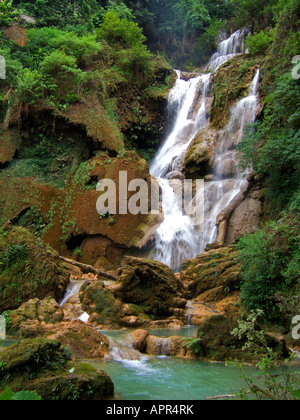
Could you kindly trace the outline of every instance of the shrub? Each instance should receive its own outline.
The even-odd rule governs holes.
[[[274,30],[269,30],[266,34],[263,30],[258,33],[251,35],[249,34],[246,40],[246,44],[249,48],[249,52],[252,54],[256,55],[263,54],[265,55],[267,50],[268,50],[274,40],[275,37]]]
[[[242,300],[245,304],[247,308],[252,310],[261,309],[265,312],[267,319],[283,323],[289,319],[295,313],[297,302],[294,301],[293,297],[297,292],[299,288],[300,256],[300,214],[290,213],[281,218],[278,222],[271,222],[252,235],[247,235],[239,241],[238,246],[239,253],[242,264],[241,274],[243,281],[242,288]],[[285,301],[285,308],[289,306],[289,311],[285,311],[282,304],[284,299]],[[290,305],[286,305],[287,301]]]

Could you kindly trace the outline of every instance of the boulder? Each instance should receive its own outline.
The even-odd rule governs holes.
[[[117,328],[120,326],[120,322],[124,315],[122,308],[123,307],[122,302],[116,299],[113,292],[104,287],[103,282],[99,281],[97,282],[86,282],[82,287],[80,293],[80,299],[83,311],[87,312],[90,316],[90,322],[109,328]]]
[[[162,316],[169,316],[173,314],[173,308],[185,308],[186,300],[182,298],[181,292],[182,290],[182,284],[177,278],[168,266],[158,262],[141,258],[129,257],[125,257],[124,261],[126,265],[119,270],[118,279],[120,283],[120,287],[115,290],[115,296],[125,303],[132,303],[139,306],[147,315]]]
[[[72,356],[69,350],[64,347],[59,343],[55,341],[43,338],[39,338],[32,340],[23,340],[0,353],[0,358],[3,362],[3,366],[0,372],[0,389],[4,388],[8,386],[15,392],[22,391],[34,391],[40,395],[44,400],[99,400],[113,397],[114,393],[114,386],[110,378],[105,372],[95,369],[89,365],[76,362],[71,362]]]
[[[131,336],[133,343],[133,348],[134,348],[142,352],[145,350],[147,344],[147,340],[149,336],[149,332],[145,330],[139,329],[137,330],[136,330],[129,335]]]
[[[91,326],[85,324],[79,320],[73,320],[75,321],[62,323],[52,326],[45,327],[45,333],[48,339],[54,340],[58,342],[62,345],[71,349],[73,356],[77,359],[102,359],[104,356],[109,354],[109,342],[106,337],[96,331],[96,329]]]

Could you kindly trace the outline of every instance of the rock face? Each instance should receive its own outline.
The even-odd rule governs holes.
[[[251,189],[249,193],[245,199],[234,211],[228,222],[227,233],[225,241],[225,244],[231,244],[236,242],[238,238],[242,237],[246,233],[251,234],[255,232],[260,223],[263,211],[262,204],[259,195],[259,190],[255,189]]]
[[[77,359],[102,359],[104,356],[109,354],[109,342],[107,338],[98,332],[92,327],[76,319],[75,321],[62,323],[55,326],[52,326],[49,332],[45,329],[47,338],[58,342],[62,345],[71,349],[73,356]]]
[[[0,195],[4,197],[0,212],[0,223],[11,221],[16,225],[20,224],[29,210],[40,216],[38,222],[42,227],[42,239],[61,254],[74,259],[74,250],[81,249],[79,258],[81,262],[94,265],[119,267],[126,250],[132,247],[139,247],[144,237],[158,222],[158,216],[147,214],[133,215],[128,210],[127,214],[119,214],[119,191],[120,172],[127,173],[127,182],[120,189],[124,192],[132,180],[138,179],[146,181],[150,196],[151,178],[148,163],[134,152],[126,152],[123,156],[113,157],[104,152],[99,152],[97,156],[83,163],[72,177],[69,177],[63,190],[51,185],[37,183],[28,178],[15,179],[3,176],[0,180]],[[115,181],[116,189],[116,205],[117,215],[99,214],[96,206],[101,193],[96,190],[97,182],[105,179]],[[123,203],[128,205],[135,192],[128,192],[127,197]]]
[[[15,392],[23,390],[34,391],[38,393],[44,400],[99,400],[113,397],[114,393],[114,386],[110,378],[105,372],[97,370],[89,365],[71,361],[72,356],[69,350],[61,346],[61,344],[52,340],[41,338],[32,340],[24,340],[1,353],[0,358],[4,362],[4,366],[0,372],[0,389],[4,388],[8,386]]]
[[[51,297],[58,301],[62,298],[69,282],[69,274],[60,261],[57,253],[25,229],[17,227],[8,227],[8,231],[0,233],[0,260],[2,264],[2,268],[0,274],[0,313],[6,310],[12,310],[17,308],[23,303],[36,298],[42,300],[46,297]]]
[[[171,270],[164,264],[154,261],[145,259],[130,257],[125,257],[126,266],[119,271],[118,279],[120,282],[120,287],[115,291],[115,295],[125,303],[132,303],[139,306],[148,315],[165,316],[169,316],[174,313],[173,308],[185,308],[186,304],[186,300],[181,296],[182,285]]]
[[[218,134],[217,130],[210,129],[209,127],[205,127],[199,131],[196,136],[188,150],[185,159],[183,170],[187,179],[191,179],[202,178],[212,172],[214,166],[215,150],[218,138]]]

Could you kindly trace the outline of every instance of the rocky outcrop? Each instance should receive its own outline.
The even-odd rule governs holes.
[[[12,129],[1,132],[3,131],[1,129],[0,136],[0,165],[4,165],[12,160],[17,150],[18,142],[19,138],[19,134],[18,130]]]
[[[4,311],[16,309],[23,303],[35,298],[42,300],[46,297],[51,297],[58,301],[62,298],[69,282],[69,274],[60,261],[58,255],[55,251],[38,239],[27,230],[22,228],[8,226],[5,232],[0,233],[0,259],[1,263],[0,282],[0,314]]]
[[[236,207],[228,221],[227,230],[225,240],[225,245],[234,243],[246,233],[251,234],[255,232],[259,225],[262,218],[263,210],[263,205],[260,196],[260,192],[258,188],[253,187],[250,190],[245,199]]]
[[[31,340],[24,340],[0,353],[0,358],[3,363],[3,366],[0,372],[0,388],[10,387],[14,392],[27,390],[36,392],[45,400],[99,400],[113,397],[114,393],[114,386],[110,378],[105,372],[95,369],[89,365],[76,362],[71,362],[72,356],[69,350],[56,341],[42,338]]]
[[[180,275],[181,280],[187,287],[187,297],[191,299],[195,298],[207,291],[217,287],[221,287],[228,293],[234,290],[238,290],[240,285],[240,280],[239,276],[240,266],[237,257],[237,252],[234,247],[226,247],[222,248],[213,249],[200,255],[194,259],[187,261],[183,266],[183,270]]]
[[[215,148],[217,143],[218,137],[218,131],[212,129],[208,127],[205,127],[198,132],[190,146],[185,157],[183,171],[187,179],[193,179],[202,178],[208,174],[212,173],[214,165],[215,153]]]

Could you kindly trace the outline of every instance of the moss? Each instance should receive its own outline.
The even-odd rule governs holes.
[[[35,297],[41,299],[50,296],[59,300],[63,295],[69,280],[69,274],[60,262],[57,253],[25,229],[18,227],[11,227],[8,231],[0,232],[0,260],[1,264],[0,275],[0,313],[6,310],[16,309],[23,303]]]
[[[15,392],[22,390],[35,391],[46,400],[97,400],[112,397],[114,392],[114,386],[110,378],[105,372],[97,370],[92,366],[78,362],[71,362],[72,355],[68,349],[55,341],[43,338],[29,340],[23,340],[11,347],[0,353],[0,358],[3,362],[0,374],[0,388],[8,386]]]
[[[214,84],[214,99],[211,112],[211,119],[212,127],[218,129],[225,127],[229,120],[232,107],[239,100],[248,95],[250,86],[252,82],[258,66],[260,63],[258,58],[249,58],[243,55],[244,56],[238,56],[229,61],[220,68],[215,77]]]

